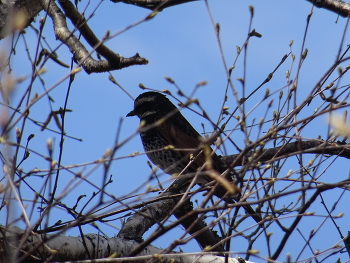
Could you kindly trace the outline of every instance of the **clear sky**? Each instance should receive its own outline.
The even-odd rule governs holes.
[[[177,89],[163,78],[171,76],[186,95],[190,95],[197,83],[207,81],[207,85],[199,89],[195,95],[213,120],[217,120],[226,87],[226,74],[215,33],[204,1],[198,1],[166,9],[150,20],[128,30],[108,41],[106,45],[124,57],[130,57],[137,53],[149,60],[149,65],[135,66],[112,72],[113,77],[135,98],[143,91],[138,87],[139,83],[156,90],[168,89],[175,94]],[[241,1],[237,0],[212,1],[208,2],[215,22],[220,24],[220,37],[225,61],[230,68],[237,55],[236,46],[242,46],[247,37],[250,19],[249,4],[255,8],[252,28],[262,34],[261,38],[252,37],[248,47],[245,84],[248,94],[261,84],[280,62],[283,56],[291,51],[289,44],[293,40],[292,50],[297,60],[293,65],[290,56],[278,70],[271,81],[255,94],[247,103],[248,111],[260,102],[267,88],[273,93],[274,105],[269,113],[271,119],[273,109],[277,107],[279,90],[286,86],[285,72],[292,67],[294,77],[300,56],[307,17],[313,6],[305,0],[286,1],[260,0]],[[113,147],[119,123],[122,119],[119,142],[136,132],[139,122],[137,118],[125,118],[126,114],[133,109],[133,100],[119,88],[108,80],[109,73],[87,75],[84,71],[75,77],[68,101],[68,108],[74,110],[66,114],[65,125],[67,134],[83,141],[65,138],[62,165],[89,163],[101,158],[106,150]],[[297,97],[299,104],[334,62],[340,47],[344,50],[349,43],[349,34],[345,33],[345,42],[341,44],[347,20],[329,11],[314,7],[305,43],[308,54],[300,73]],[[135,136],[116,152],[116,158],[108,174],[113,174],[113,183],[107,187],[107,191],[117,197],[126,196],[141,185],[139,192],[145,190],[150,171],[145,155],[129,158],[122,158],[136,151],[144,152],[139,136]],[[87,23],[101,39],[108,29],[113,35],[149,14],[148,10],[120,3],[116,4],[109,1],[81,1],[80,12],[86,5],[85,18],[94,13]],[[48,131],[41,132],[38,126],[29,121],[23,133],[25,138],[33,133],[34,137],[28,146],[43,155],[47,155],[46,142],[49,137],[54,141],[54,160],[59,156],[59,135]],[[312,243],[314,249],[323,250],[341,241],[334,226],[327,221]],[[22,38],[20,38],[12,63],[13,75],[18,76],[30,76],[31,70]],[[42,76],[47,89],[66,76],[69,71],[49,60],[44,67],[49,71]],[[333,182],[347,179],[349,170],[348,161],[337,160],[333,168],[325,172],[322,181]],[[51,22],[49,18],[45,25],[44,35],[52,48],[58,47],[58,58],[69,65],[71,56],[67,48],[54,39]],[[326,138],[328,128],[324,117],[319,117],[300,135],[304,138]],[[80,204],[85,203],[97,189],[86,183],[80,183],[62,202],[73,206],[80,195],[87,194]],[[101,186],[103,167],[97,163],[76,168],[75,172],[79,171],[92,182]],[[64,106],[68,83],[66,79],[49,94],[56,100],[51,104],[54,111]],[[48,98],[44,98],[31,108],[30,116],[39,121],[45,121],[49,108]],[[183,114],[199,132],[203,131],[202,122],[208,132],[212,129],[211,124],[190,110],[183,110]],[[50,165],[41,157],[33,153],[22,165],[26,171],[34,168],[47,169]],[[238,78],[243,78],[243,55],[240,55],[232,74],[233,83],[238,91],[242,90]],[[72,186],[73,174],[62,171],[57,194],[62,194]],[[334,214],[344,211],[346,216],[338,221],[345,236],[348,230],[349,212],[340,209],[341,205],[348,209],[345,201],[349,196],[345,195]],[[290,251],[294,260],[305,242],[296,233],[293,242],[301,246],[286,245],[292,250],[283,252],[280,261],[285,260],[285,254]],[[314,217],[299,227],[306,237],[312,228],[317,228],[322,222],[323,217]],[[266,111],[266,103],[254,108],[248,119],[251,124],[255,117],[257,123]],[[33,30],[28,27],[25,37],[34,57],[37,37]],[[50,214],[50,223],[73,219],[65,211],[56,209],[55,214]],[[11,103],[16,106],[29,82],[25,81],[16,87]],[[174,238],[181,235],[173,231],[153,244],[160,247],[167,247]],[[43,94],[43,84],[37,79],[34,84],[32,93]],[[299,116],[306,116],[322,103],[318,99]],[[193,241],[181,248],[185,251],[198,251],[199,247]],[[110,236],[118,234],[117,230],[100,223],[101,228]],[[339,193],[326,195],[329,207],[339,197]],[[34,194],[23,185],[23,195],[32,201]],[[233,110],[237,104],[230,92],[227,105]],[[239,146],[244,147],[243,137],[235,132],[235,141]],[[10,39],[0,41],[3,51],[9,48]],[[238,153],[233,146],[227,146],[227,152],[231,154]],[[350,81],[346,74],[339,85],[345,85]],[[299,168],[295,159],[294,166],[285,167],[286,171]],[[45,179],[32,178],[33,182],[42,185]],[[261,252],[260,256],[266,256],[266,248],[261,245]],[[97,232],[94,228],[86,226],[86,232]],[[160,180],[168,182],[169,176],[163,175]],[[311,255],[308,249],[300,259]],[[66,233],[72,235],[79,235],[78,230]],[[53,121],[48,127],[58,130]],[[37,219],[35,206],[32,224]],[[119,219],[109,223],[120,226]],[[237,252],[247,246],[238,244]],[[318,210],[319,214],[326,215],[325,210]],[[156,182],[152,180],[151,185],[156,187]],[[116,204],[112,209],[122,207]],[[41,13],[34,25],[38,24]],[[29,203],[28,212],[33,208]],[[0,213],[2,219],[4,209]]]

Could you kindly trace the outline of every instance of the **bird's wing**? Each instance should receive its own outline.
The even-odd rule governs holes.
[[[201,136],[183,116],[179,112],[162,123],[157,129],[161,136],[174,147],[175,152],[188,164],[190,161],[190,154],[192,153],[195,159],[193,161],[190,165],[190,172],[196,172],[197,170],[202,168],[206,161],[206,157],[201,149],[199,149],[201,142]],[[224,172],[225,170],[221,160],[209,146],[211,156],[212,166],[214,170],[220,173]],[[257,222],[261,221],[261,217],[257,214],[251,206],[247,205],[243,207],[254,219]],[[216,195],[221,198],[227,193],[225,187],[219,186],[216,191]],[[234,195],[231,195],[231,202],[237,201],[241,198],[239,188]],[[181,177],[172,184],[185,184]],[[203,178],[208,182],[213,180],[208,176],[204,175]],[[190,150],[188,151],[181,151],[181,149]],[[226,197],[225,199],[230,202]]]
[[[202,168],[206,161],[205,157],[203,153],[199,147],[201,143],[201,136],[181,114],[182,113],[177,113],[169,119],[165,121],[158,127],[158,131],[164,139],[170,143],[174,147],[174,151],[179,157],[183,158],[187,165],[190,163],[190,156],[192,153],[194,160],[193,158],[189,168],[190,172],[196,172],[197,170]]]

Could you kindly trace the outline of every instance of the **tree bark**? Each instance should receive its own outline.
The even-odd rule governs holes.
[[[70,261],[94,259],[106,259],[106,261],[101,260],[97,262],[114,262],[112,258],[118,258],[119,262],[124,257],[123,262],[149,262],[149,260],[155,259],[159,262],[165,263],[180,262],[186,263],[199,262],[213,262],[224,263],[226,258],[203,253],[187,254],[183,254],[175,252],[166,255],[161,253],[162,249],[152,246],[148,246],[135,257],[126,257],[132,249],[140,244],[135,241],[131,241],[116,237],[109,238],[96,234],[88,234],[80,237],[45,235],[41,235],[29,234],[25,241],[21,238],[25,236],[25,231],[16,227],[12,227],[6,230],[4,227],[0,226],[0,241],[6,241],[6,245],[0,250],[0,262],[36,262],[59,261]],[[240,263],[239,258],[229,258],[229,263]],[[22,247],[17,247],[20,242]],[[17,258],[12,257],[17,254]]]

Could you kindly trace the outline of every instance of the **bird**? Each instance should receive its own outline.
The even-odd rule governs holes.
[[[138,116],[140,120],[140,125],[139,132],[144,149],[150,161],[161,169],[166,173],[172,175],[179,175],[178,179],[174,181],[172,185],[179,185],[190,184],[193,176],[188,179],[184,179],[186,174],[194,174],[204,167],[207,160],[202,146],[204,139],[192,126],[180,112],[178,108],[164,95],[158,92],[149,91],[139,95],[134,102],[134,109],[127,114],[126,117],[134,116]],[[210,166],[219,174],[224,173],[227,169],[225,165],[218,155],[209,147],[211,159]],[[203,171],[202,175],[196,176],[195,184],[204,185],[214,180]],[[258,224],[263,219],[254,210],[250,205],[244,205],[243,207]],[[220,198],[227,200],[227,190],[220,184],[216,189],[214,194]],[[240,191],[232,196],[231,200],[238,202],[240,197]],[[227,179],[232,180],[232,178]]]

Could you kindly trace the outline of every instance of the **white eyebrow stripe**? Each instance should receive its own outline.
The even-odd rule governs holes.
[[[155,97],[151,96],[153,97],[148,97],[142,98],[138,100],[137,101],[136,105],[140,105],[144,103],[145,102],[153,102],[155,99]]]
[[[145,117],[156,113],[156,111],[147,111],[141,115],[141,118],[144,118]]]

